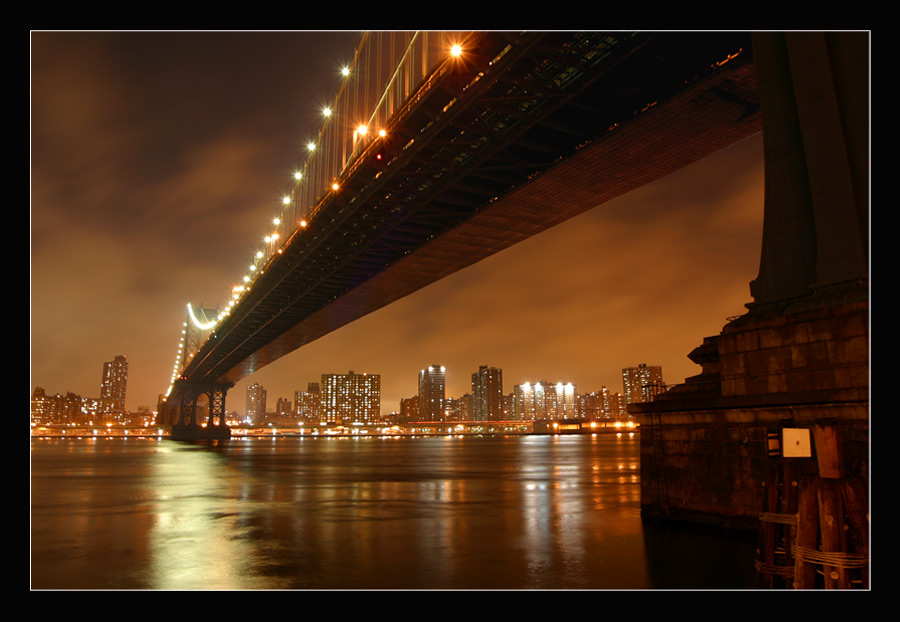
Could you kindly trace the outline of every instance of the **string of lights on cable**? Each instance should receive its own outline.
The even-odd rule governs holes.
[[[331,104],[321,107],[321,124],[317,136],[307,141],[304,165],[292,173],[289,190],[282,193],[281,204],[266,226],[267,233],[247,265],[246,271],[232,288],[226,304],[211,318],[188,302],[168,393],[195,353],[188,351],[188,334],[192,330],[213,334],[216,328],[252,289],[255,281],[278,257],[289,239],[306,229],[316,214],[316,207],[328,193],[340,192],[342,177],[353,169],[354,162],[372,141],[386,139],[389,131],[389,122],[433,70],[443,62],[463,56],[466,32],[367,32],[362,34],[352,60],[340,69],[340,85]]]

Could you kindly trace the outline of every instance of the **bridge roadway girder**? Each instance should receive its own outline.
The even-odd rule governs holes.
[[[477,33],[465,48],[482,51],[464,64],[443,66],[389,125],[389,139],[369,146],[336,191],[324,196],[311,215],[308,228],[295,232],[185,370],[187,379],[233,383],[303,345],[508,246],[691,163],[761,130],[749,34],[737,33]]]

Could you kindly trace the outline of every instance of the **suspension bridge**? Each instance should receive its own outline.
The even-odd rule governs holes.
[[[165,403],[160,405],[160,423],[173,426],[173,435],[229,435],[225,419],[225,394],[234,383],[308,343],[437,280],[576,215],[675,171],[762,129],[750,37],[748,33],[502,32],[365,33],[331,106],[324,111],[322,126],[267,235],[226,304],[211,310],[187,305],[185,327]],[[208,400],[208,415],[199,416],[198,401]]]

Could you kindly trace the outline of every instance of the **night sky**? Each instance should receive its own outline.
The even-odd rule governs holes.
[[[291,175],[304,156],[303,145],[319,131],[319,109],[337,93],[340,66],[351,59],[360,32],[170,33],[36,32],[31,35],[31,199],[30,203],[31,387],[98,398],[103,362],[124,354],[130,363],[127,408],[155,407],[158,395],[168,388],[187,301],[211,307],[227,301],[292,182]],[[447,366],[447,395],[454,398],[470,391],[470,374],[485,364],[503,369],[505,393],[524,381],[574,382],[580,393],[603,387],[622,392],[621,368],[643,363],[662,366],[667,383],[678,383],[700,371],[686,356],[706,336],[718,334],[729,316],[741,314],[750,300],[749,281],[757,276],[762,228],[763,189],[762,136],[758,134],[664,179],[594,209],[405,298],[299,350],[239,383],[228,395],[227,409],[244,413],[245,385],[258,382],[267,388],[270,408],[325,373],[368,372],[382,375],[382,414],[398,410],[400,398],[415,396],[418,370],[434,363]]]

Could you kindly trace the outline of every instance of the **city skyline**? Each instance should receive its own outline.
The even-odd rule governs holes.
[[[116,355],[127,355],[130,365],[127,410],[153,406],[167,386],[187,302],[212,306],[224,302],[300,151],[304,136],[317,127],[312,108],[329,98],[338,81],[330,74],[352,52],[358,33],[34,33],[32,47],[31,382],[53,393],[99,394],[98,365]],[[621,369],[644,362],[664,367],[670,385],[700,372],[686,355],[750,302],[749,283],[757,274],[762,226],[762,140],[759,134],[675,174],[608,203],[448,277],[307,346],[238,383],[228,394],[228,410],[241,406],[246,385],[259,383],[274,396],[287,398],[322,374],[351,369],[382,375],[382,413],[391,412],[416,392],[415,373],[437,360],[447,367],[447,395],[462,396],[480,364],[502,368],[510,383],[567,377],[584,391],[619,388]]]
[[[447,411],[448,403],[469,397],[472,420],[502,420],[503,399],[515,397],[524,385],[529,392],[532,386],[545,386],[560,392],[564,386],[569,397],[580,395],[586,398],[598,392],[619,396],[628,403],[629,381],[624,379],[622,388],[605,386],[580,391],[574,384],[543,380],[519,382],[510,387],[503,384],[502,370],[492,366],[481,365],[477,371],[471,374],[471,383],[466,392],[458,395],[447,394],[445,390],[445,367],[433,365],[419,372],[419,392],[402,400],[415,400],[419,403],[423,384],[423,375],[434,370],[440,378],[437,386],[440,396],[436,400],[440,405],[436,407],[442,414]],[[381,374],[364,372],[358,375],[351,369],[347,374],[322,373],[321,382],[308,382],[306,390],[295,388],[291,398],[275,394],[270,401],[266,388],[256,382],[245,387],[243,410],[235,406],[237,397],[232,390],[228,411],[252,419],[270,414],[282,414],[282,403],[287,404],[291,413],[297,413],[310,406],[301,402],[309,400],[312,392],[318,402],[319,388],[339,379],[373,377],[380,390]],[[96,404],[102,413],[138,414],[138,411],[129,411],[104,405],[112,400],[106,394],[115,391],[120,404],[124,400],[127,371],[127,363],[124,356],[116,356],[114,360],[103,364],[103,376],[100,397],[79,394],[67,390],[47,392],[43,386],[35,385],[32,397],[39,395],[57,399],[80,398],[84,409]],[[651,366],[656,372],[654,384],[665,390],[661,367]],[[383,404],[379,414],[383,417],[400,412],[400,408],[387,408]],[[622,369],[623,376],[638,368]],[[568,417],[565,413],[555,413],[554,417]],[[508,418],[517,418],[520,413],[511,413]],[[442,415],[429,417],[442,420]],[[117,379],[111,383],[110,377]]]

